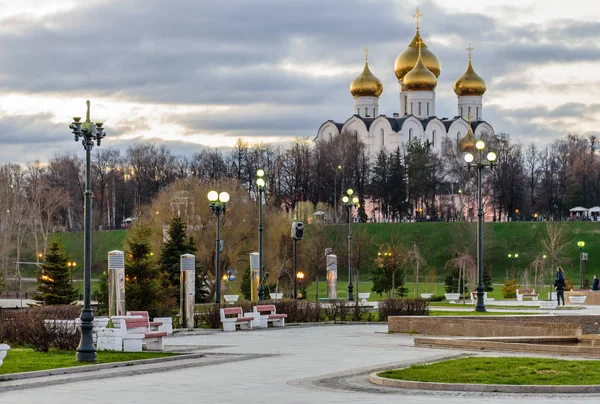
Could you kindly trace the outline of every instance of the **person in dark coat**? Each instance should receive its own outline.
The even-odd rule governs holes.
[[[600,280],[598,279],[596,275],[594,275],[593,279],[592,290],[596,291],[600,290]]]
[[[563,306],[565,305],[564,295],[564,291],[566,287],[564,270],[563,270],[561,266],[557,267],[557,273],[556,278],[554,282],[554,286],[555,286],[557,294],[558,305],[560,305],[560,302],[562,298]]]

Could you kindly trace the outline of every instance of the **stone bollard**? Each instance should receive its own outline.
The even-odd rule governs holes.
[[[108,285],[109,289],[108,298],[108,308],[109,316],[121,316],[126,314],[125,287],[124,251],[115,250],[108,253]]]
[[[327,285],[328,299],[337,299],[337,256],[333,254],[329,254],[331,255],[327,255],[326,263],[327,267]]]
[[[250,258],[251,294],[251,302],[258,302],[258,292],[260,285],[259,257],[259,253],[255,252],[250,253]]]
[[[180,256],[180,306],[181,322],[182,328],[194,328],[195,295],[195,256],[191,254],[184,254]]]
[[[2,366],[4,358],[5,358],[8,352],[9,349],[10,351],[10,346],[5,344],[0,344],[0,366]]]

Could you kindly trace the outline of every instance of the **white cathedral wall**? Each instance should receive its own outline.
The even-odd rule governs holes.
[[[482,96],[458,96],[458,116],[460,116],[464,119],[473,121],[477,120],[482,119]],[[470,118],[468,117],[470,112]]]
[[[354,100],[354,114],[358,114],[362,117],[373,118],[377,117],[379,113],[378,110],[378,105],[379,97],[355,97]]]
[[[371,156],[375,158],[381,149],[391,152],[395,150],[398,146],[398,138],[396,132],[393,131],[388,120],[384,118],[374,120],[369,129],[369,137],[372,141]]]
[[[453,141],[457,144],[466,134],[468,129],[467,122],[461,119],[454,121],[447,131],[447,136]]]
[[[419,118],[425,118],[431,116],[435,116],[435,93],[432,91],[408,91],[408,113],[413,115]]]
[[[327,122],[320,127],[316,137],[314,141],[328,141],[332,139],[334,137],[339,134],[339,132],[337,126],[330,122]]]
[[[428,139],[432,144],[434,151],[439,152],[441,151],[442,140],[446,137],[446,131],[445,127],[442,122],[438,119],[432,119],[426,127],[424,138]]]

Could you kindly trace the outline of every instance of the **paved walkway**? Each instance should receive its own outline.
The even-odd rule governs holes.
[[[246,360],[234,355],[230,361],[211,364],[199,367],[183,367],[162,372],[89,380],[0,393],[0,402],[10,404],[68,404],[145,403],[287,403],[387,403],[399,400],[414,403],[437,403],[452,404],[524,402],[532,404],[563,401],[570,403],[598,402],[598,397],[578,396],[561,397],[553,396],[518,396],[452,393],[409,392],[386,389],[378,390],[368,383],[365,376],[370,370],[390,364],[400,364],[431,360],[458,355],[459,351],[413,348],[411,336],[387,334],[387,325],[340,325],[334,326],[297,327],[229,333],[213,332],[173,337],[167,340],[169,346],[181,348],[198,348],[210,354],[277,354],[273,356],[254,356]]]

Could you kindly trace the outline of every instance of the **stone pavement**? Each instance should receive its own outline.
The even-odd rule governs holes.
[[[368,372],[389,365],[395,365],[432,360],[459,355],[460,351],[419,348],[412,347],[412,336],[387,334],[387,325],[334,325],[261,330],[227,333],[209,331],[172,337],[166,340],[169,347],[181,349],[188,348],[200,349],[208,354],[236,354],[228,361],[196,367],[169,368],[162,372],[132,375],[115,375],[103,379],[101,370],[94,379],[12,391],[0,392],[0,404],[43,404],[170,403],[377,403],[400,401],[414,403],[437,403],[452,404],[524,402],[535,404],[554,402],[580,403],[597,402],[599,398],[590,396],[522,396],[501,394],[401,391],[376,387],[367,383]],[[249,359],[243,357],[247,354],[256,354]],[[271,356],[259,356],[265,354],[276,354]]]

